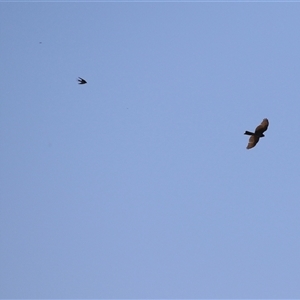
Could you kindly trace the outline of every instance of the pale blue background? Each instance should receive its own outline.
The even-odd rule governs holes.
[[[1,44],[0,48],[1,132],[1,206],[0,297],[6,298],[300,298],[300,164],[299,160],[300,100],[300,3],[0,3]],[[265,136],[254,149],[246,150],[248,137],[243,135],[244,130],[253,130],[266,116],[271,122]],[[79,86],[75,80],[79,76],[85,78],[89,84]]]

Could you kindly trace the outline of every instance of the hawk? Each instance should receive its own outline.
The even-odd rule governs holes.
[[[249,149],[253,148],[258,142],[261,137],[264,137],[264,134],[263,134],[268,128],[269,123],[268,119],[265,118],[259,126],[257,126],[254,133],[253,132],[245,131],[244,135],[250,135],[249,141],[247,147],[245,148]]]
[[[77,81],[78,79],[78,84],[86,84],[87,82],[87,81],[80,77],[78,77]]]

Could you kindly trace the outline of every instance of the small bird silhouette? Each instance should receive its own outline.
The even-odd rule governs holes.
[[[254,133],[253,132],[245,131],[244,135],[250,135],[249,141],[247,147],[245,148],[249,149],[253,148],[258,142],[261,137],[264,137],[264,134],[263,134],[268,128],[269,123],[268,119],[265,118],[259,126],[257,126]]]
[[[78,77],[77,81],[78,79],[78,84],[86,84],[87,82],[87,81],[80,77]]]

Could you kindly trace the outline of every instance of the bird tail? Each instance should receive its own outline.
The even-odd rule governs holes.
[[[247,135],[254,135],[254,133],[247,131],[246,130],[244,134]]]

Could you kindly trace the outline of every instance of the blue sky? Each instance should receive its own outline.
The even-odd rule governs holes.
[[[300,187],[299,183],[300,73],[300,3],[100,3],[1,3],[0,18],[1,37],[0,56],[1,212],[0,218],[1,234],[0,261],[1,298],[300,298],[299,272],[300,268]],[[269,129],[255,148],[246,151],[248,137],[243,135],[245,130],[254,130],[264,117],[269,119]],[[88,81],[87,85],[78,85],[76,79],[79,75]]]

